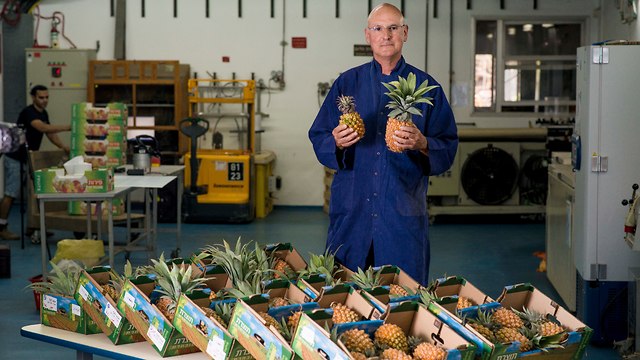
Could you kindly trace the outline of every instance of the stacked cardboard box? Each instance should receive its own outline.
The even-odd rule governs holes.
[[[95,107],[90,103],[78,103],[72,105],[70,153],[71,157],[82,156],[87,163],[91,163],[94,168],[103,167],[116,167],[126,163],[127,136],[126,136],[128,113],[126,105],[121,103],[111,103],[104,107]],[[90,211],[94,215],[96,211],[96,204],[92,203],[89,210],[86,203],[78,201],[69,203],[69,214],[76,215],[83,215]],[[112,209],[106,209],[105,205],[101,208],[103,212],[110,211],[117,215],[124,213],[124,205],[121,199],[114,199]]]

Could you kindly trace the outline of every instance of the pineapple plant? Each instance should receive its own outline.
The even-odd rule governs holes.
[[[339,111],[343,114],[340,116],[339,123],[344,124],[355,131],[360,138],[364,137],[365,132],[365,128],[364,123],[360,115],[355,110],[355,100],[353,96],[340,95],[337,99],[337,104]]]
[[[514,310],[520,317],[524,322],[525,326],[532,328],[536,328],[542,337],[553,336],[565,332],[566,330],[562,325],[549,319],[543,314],[531,309],[524,308],[522,312]]]
[[[446,350],[442,347],[431,343],[423,342],[417,346],[413,352],[413,359],[418,360],[443,360],[446,358],[447,354]]]
[[[365,272],[360,268],[357,269],[357,272],[352,275],[351,279],[359,288],[364,289],[369,289],[377,287],[382,285],[381,276],[381,269],[377,270],[377,271],[372,268],[374,267],[369,267]],[[409,290],[402,286],[397,284],[389,284],[389,295],[391,298],[398,297],[409,296],[410,294]]]
[[[210,308],[206,306],[201,306],[201,309],[207,317],[218,322],[221,325],[226,328],[228,327],[228,322],[223,319],[221,315],[218,314],[215,310]]]
[[[517,341],[521,344],[520,347],[520,351],[528,351],[530,348],[529,339],[523,334],[519,328],[502,327],[495,331],[496,341],[500,343],[509,343]]]
[[[290,304],[290,301],[283,297],[275,297],[269,300],[269,307],[277,307],[286,306]]]
[[[390,323],[385,323],[376,330],[374,334],[374,339],[378,345],[382,348],[390,348],[399,350],[406,353],[408,351],[409,347],[408,341],[407,337],[403,331],[398,325]]]
[[[65,265],[59,266],[52,262],[50,262],[53,271],[47,275],[47,281],[35,282],[28,285],[33,291],[40,293],[60,295],[68,297],[74,297],[75,291],[82,268],[77,264],[73,262],[65,262]]]
[[[303,311],[300,310],[293,313],[293,314],[288,317],[287,322],[288,327],[292,330],[290,331],[294,331],[297,326],[298,323],[303,312]]]
[[[360,321],[361,317],[360,315],[345,305],[338,303],[332,303],[331,308],[333,309],[332,322],[336,324]]]
[[[201,286],[205,279],[201,277],[197,277],[193,276],[191,266],[183,264],[175,264],[167,265],[163,253],[158,260],[151,259],[153,266],[149,269],[151,273],[155,274],[157,287],[156,289],[161,295],[154,305],[161,311],[171,323],[174,317],[177,303],[181,293],[189,293]]]
[[[433,106],[432,98],[423,96],[428,92],[439,86],[436,85],[428,86],[428,80],[425,80],[416,90],[416,77],[414,73],[409,73],[406,79],[400,76],[398,77],[398,81],[392,81],[388,83],[382,83],[389,92],[384,94],[391,98],[386,107],[392,110],[388,116],[385,138],[388,149],[398,153],[403,151],[395,143],[393,138],[395,131],[400,129],[401,126],[407,126],[416,127],[411,118],[414,115],[423,116],[416,106],[421,103],[425,103]]]
[[[322,255],[310,253],[310,260],[307,268],[303,269],[298,272],[299,277],[309,277],[315,275],[320,275],[324,276],[326,285],[336,285],[341,283],[341,281],[335,278],[343,271],[338,269],[338,267],[335,262],[335,253],[338,251],[332,253],[327,248]]]
[[[138,267],[134,270],[131,263],[128,259],[125,264],[123,274],[119,275],[114,272],[110,272],[110,281],[106,284],[102,285],[102,289],[103,295],[111,297],[114,302],[118,301],[122,288],[126,279],[130,278],[134,278],[142,274],[143,270],[143,267]]]
[[[360,329],[353,328],[344,332],[340,337],[340,339],[348,350],[352,353],[357,352],[355,353],[369,354],[375,351],[375,346],[373,340],[369,336],[364,330]]]
[[[384,350],[380,356],[380,360],[411,360],[413,359],[411,355],[409,355],[402,351],[397,349],[391,348]]]

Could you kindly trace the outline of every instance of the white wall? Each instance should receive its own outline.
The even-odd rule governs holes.
[[[307,37],[307,49],[296,49],[286,46],[284,60],[286,88],[262,97],[262,111],[271,115],[263,123],[262,148],[274,150],[278,157],[275,170],[283,179],[283,189],[277,193],[276,203],[282,205],[319,205],[323,203],[323,170],[316,160],[307,137],[307,131],[318,109],[317,83],[332,81],[343,70],[371,59],[353,56],[353,44],[366,44],[364,37],[368,2],[364,0],[340,0],[340,18],[335,18],[335,1],[307,1],[307,18],[302,17],[302,0],[275,0],[275,18],[270,17],[270,0],[242,0],[243,17],[238,19],[237,0],[210,0],[210,18],[205,18],[204,1],[178,1],[178,18],[173,18],[173,0],[146,1],[146,18],[141,18],[140,1],[129,0],[127,4],[126,53],[128,59],[174,59],[191,65],[191,70],[206,78],[206,72],[216,72],[219,78],[231,78],[232,71],[240,78],[249,78],[252,72],[260,79],[268,81],[271,71],[282,69],[282,52],[283,4],[285,8],[285,40],[290,43],[293,36]],[[599,19],[593,14],[603,1],[609,8],[616,1],[598,0],[538,0],[538,10],[532,10],[532,1],[506,0],[506,9],[500,10],[498,1],[472,1],[473,9],[466,10],[466,1],[438,1],[438,17],[434,18],[433,1],[411,0],[406,2],[406,21],[409,25],[409,38],[404,53],[409,62],[428,71],[438,79],[449,94],[449,81],[467,91],[468,98],[453,109],[458,122],[474,122],[481,126],[525,126],[529,120],[497,117],[479,117],[471,115],[472,53],[472,17],[515,17],[519,18],[571,16],[590,19],[591,26],[586,44],[599,39]],[[113,59],[115,19],[110,17],[108,0],[50,0],[40,4],[41,15],[49,16],[55,11],[62,11],[66,17],[65,33],[80,48],[92,48],[100,41],[99,59]],[[40,43],[48,44],[49,21],[41,21],[38,35]],[[454,4],[453,37],[450,43],[450,4]],[[450,45],[453,44],[453,69],[449,65]],[[424,58],[428,25],[428,59]],[[230,56],[230,63],[222,63],[222,56]],[[636,21],[632,36],[637,37],[638,29]],[[62,48],[70,46],[61,39]],[[390,1],[400,7],[400,0]],[[382,1],[372,1],[374,6]]]

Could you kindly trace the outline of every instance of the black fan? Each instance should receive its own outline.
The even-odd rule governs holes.
[[[519,169],[518,165],[512,156],[504,150],[494,147],[491,143],[486,147],[475,151],[469,155],[462,168],[461,175],[461,181],[463,189],[469,198],[479,204],[484,205],[498,205],[510,199],[518,186]]]
[[[523,205],[535,204],[542,205],[546,204],[546,200],[548,185],[548,162],[547,156],[535,154],[529,157],[524,163],[521,170],[520,183],[519,187],[520,191],[520,200]]]

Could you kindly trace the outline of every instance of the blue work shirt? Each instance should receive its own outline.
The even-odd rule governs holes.
[[[332,184],[329,214],[330,222],[326,247],[332,251],[338,250],[335,259],[351,269],[364,268],[369,248],[373,245],[375,266],[390,264],[398,266],[423,285],[427,285],[430,255],[429,251],[427,202],[428,176],[440,174],[449,169],[454,159],[458,143],[457,130],[454,117],[444,92],[440,86],[427,93],[434,105],[418,104],[419,109],[424,116],[413,115],[413,121],[428,140],[428,157],[415,149],[397,153],[388,150],[385,141],[385,133],[389,109],[385,107],[390,100],[381,82],[398,81],[398,75],[406,78],[411,71],[417,76],[416,86],[428,79],[428,85],[439,85],[431,76],[407,63],[403,57],[389,76],[382,74],[381,67],[375,60],[351,69],[341,74],[333,84],[308,133],[318,159],[324,166],[336,170]],[[337,148],[331,131],[339,124],[340,114],[336,102],[339,95],[354,96],[356,109],[365,123],[365,136],[355,144],[342,150]]]

